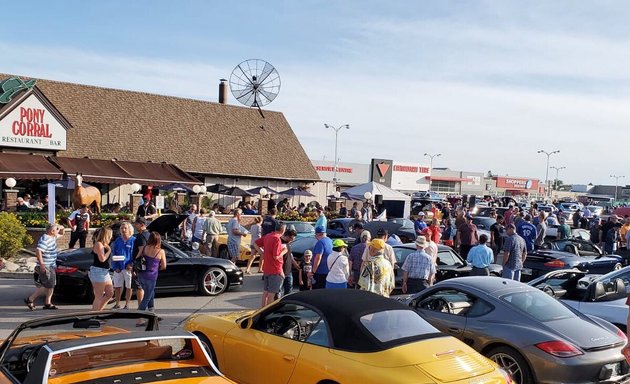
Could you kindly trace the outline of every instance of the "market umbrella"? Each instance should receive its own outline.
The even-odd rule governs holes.
[[[228,190],[226,189],[230,188],[222,184],[216,184],[214,185],[208,186],[206,189],[207,192],[213,193],[224,194],[223,191]]]
[[[279,193],[269,187],[264,187],[260,186],[262,187],[258,187],[247,190],[247,192],[251,193],[253,195],[260,195],[260,191],[263,187],[264,188],[267,190],[267,194],[270,195],[276,195]]]
[[[242,189],[238,187],[235,186],[218,193],[225,195],[234,196],[242,196],[240,197],[249,196],[253,196],[253,194],[248,191]]]
[[[169,184],[159,187],[160,190],[169,191],[180,191],[193,192],[192,188],[183,184],[177,183],[172,183],[174,184]]]
[[[278,192],[279,195],[285,196],[289,196],[293,197],[298,196],[303,196],[314,197],[316,196],[306,191],[302,190],[298,188],[291,188],[284,191]]]

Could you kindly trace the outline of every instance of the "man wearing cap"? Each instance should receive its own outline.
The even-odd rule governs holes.
[[[315,230],[316,234],[315,235],[317,242],[313,249],[313,269],[314,273],[310,273],[309,278],[314,277],[315,280],[312,287],[314,289],[320,289],[325,288],[326,281],[326,277],[329,271],[327,261],[328,256],[332,253],[333,243],[331,239],[326,236],[326,228],[318,225]]]
[[[521,222],[517,226],[517,233],[525,240],[527,252],[532,252],[534,249],[537,236],[537,230],[535,226],[531,222],[531,217],[528,213]]]
[[[520,281],[523,264],[527,256],[527,251],[524,239],[516,233],[516,226],[513,224],[508,224],[506,228],[507,234],[508,235],[504,243],[503,266],[502,276],[505,278]]]
[[[427,226],[426,222],[423,220],[425,219],[425,215],[423,211],[420,211],[417,216],[415,221],[414,222],[414,227],[416,234],[417,235],[421,235],[421,233]]]
[[[370,257],[367,262],[364,263],[359,280],[360,289],[378,294],[388,298],[395,285],[395,279],[394,270],[390,262],[383,257],[383,251],[385,247],[385,241],[382,239],[373,239],[369,244],[368,248]]]
[[[434,279],[436,271],[436,267],[431,256],[425,252],[425,248],[428,246],[428,242],[424,236],[418,236],[415,243],[417,251],[409,254],[406,258],[402,266],[403,274],[402,292],[411,294],[419,292],[429,287]]]
[[[347,244],[341,239],[335,239],[333,242],[333,251],[327,259],[327,263],[329,270],[326,279],[326,289],[346,289],[348,286],[348,281],[350,277],[349,261],[346,254]]]
[[[281,291],[284,279],[283,266],[284,261],[283,257],[288,251],[286,244],[282,244],[281,237],[286,227],[284,224],[279,226],[277,230],[262,237],[255,241],[255,248],[257,252],[263,255],[264,262],[263,265],[263,275],[264,285],[262,299],[262,308],[274,301]]]
[[[377,236],[376,238],[384,240],[383,257],[389,261],[394,269],[396,268],[396,260],[395,253],[392,246],[387,243],[389,235],[388,231],[383,228],[379,228],[377,232]],[[362,260],[364,264],[370,258],[370,254],[367,248],[363,253]]]
[[[466,260],[472,265],[471,275],[476,276],[489,276],[489,267],[494,259],[494,255],[492,250],[486,244],[488,240],[487,235],[483,234],[479,236],[479,244],[475,246],[470,250]]]
[[[478,238],[477,227],[472,222],[472,217],[469,213],[466,216],[466,223],[462,224],[457,228],[456,243],[459,244],[460,249],[460,253],[462,257],[466,258],[470,249],[478,243]]]
[[[367,243],[371,242],[371,235],[369,231],[363,230],[359,237],[359,241],[351,248],[349,257],[350,275],[349,284],[351,287],[358,288],[358,282],[360,274],[362,262],[362,257],[367,247]]]

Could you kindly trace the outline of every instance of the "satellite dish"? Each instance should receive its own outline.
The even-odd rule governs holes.
[[[230,88],[233,95],[241,104],[260,109],[261,107],[270,103],[277,97],[280,89],[280,78],[276,69],[266,61],[257,59],[250,59],[244,61],[235,67],[230,77]]]

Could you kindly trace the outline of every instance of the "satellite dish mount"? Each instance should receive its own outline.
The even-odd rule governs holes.
[[[251,107],[258,108],[260,114],[264,118],[261,107],[271,103],[277,96],[279,92],[281,83],[279,75],[276,69],[266,61],[257,59],[250,59],[244,61],[235,67],[230,77],[230,88],[233,95],[241,104]]]

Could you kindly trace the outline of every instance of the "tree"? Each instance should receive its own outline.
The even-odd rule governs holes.
[[[33,241],[32,237],[28,234],[26,228],[15,215],[7,212],[0,212],[0,257],[9,258],[16,256],[21,249],[25,246],[32,243]]]

